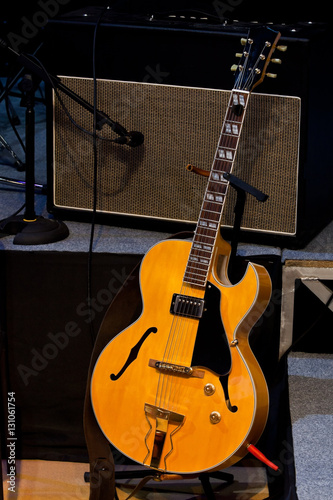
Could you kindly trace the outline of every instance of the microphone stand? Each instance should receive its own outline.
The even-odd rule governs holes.
[[[90,112],[94,113],[94,107],[60,82],[59,78],[50,75],[38,64],[23,53],[18,53],[7,44],[4,40],[0,39],[0,48],[4,48],[16,56],[18,60],[27,71],[19,86],[23,93],[23,97],[21,105],[26,107],[26,206],[24,215],[10,217],[0,223],[0,231],[9,234],[16,234],[13,243],[17,244],[34,245],[55,242],[66,238],[69,233],[67,226],[62,222],[51,219],[46,219],[40,216],[36,216],[34,208],[34,192],[35,188],[34,167],[34,151],[35,129],[34,112],[35,92],[37,87],[34,81],[33,75],[55,87],[66,94]],[[96,110],[96,126],[99,131],[105,123],[120,136],[113,142],[135,146],[141,144],[143,136],[133,143],[131,135],[123,126],[113,120],[103,112]]]
[[[36,86],[31,74],[26,74],[23,78],[19,85],[22,95],[21,106],[26,108],[25,121],[26,150],[25,173],[26,178],[25,185],[25,196],[26,198],[24,215],[18,215],[10,217],[2,221],[0,225],[0,231],[4,233],[15,235],[12,243],[20,245],[34,245],[45,244],[59,241],[64,239],[69,235],[69,231],[67,227],[63,222],[52,219],[47,219],[41,216],[37,216],[35,212],[34,194],[35,190],[35,97]]]

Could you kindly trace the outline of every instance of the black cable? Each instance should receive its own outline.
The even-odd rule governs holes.
[[[98,151],[97,138],[99,137],[97,134],[97,88],[96,65],[96,46],[97,32],[102,19],[105,13],[109,8],[109,6],[105,6],[99,16],[94,29],[93,40],[93,48],[92,52],[93,56],[92,66],[93,74],[93,160],[94,158],[93,167],[93,202],[91,224],[90,240],[89,244],[88,261],[87,286],[88,308],[91,315],[92,285],[92,263],[93,247],[96,218],[97,204],[98,192],[97,188],[98,184]],[[90,316],[90,329],[92,344],[94,345],[96,338],[92,319],[93,315]]]

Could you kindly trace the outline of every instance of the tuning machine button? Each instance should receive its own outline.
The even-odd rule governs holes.
[[[282,52],[285,52],[287,50],[287,46],[285,45],[279,45],[275,48],[278,48],[276,49]]]
[[[249,38],[250,39],[242,38],[241,37],[241,42],[240,40],[241,45],[245,46],[248,42],[250,45],[253,44],[253,40]]]
[[[277,74],[270,73],[266,73],[266,75],[268,78],[272,78],[273,79],[277,78]]]

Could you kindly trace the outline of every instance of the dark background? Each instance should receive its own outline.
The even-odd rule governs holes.
[[[299,1],[293,2],[288,1],[270,2],[246,0],[208,0],[171,0],[167,1],[159,0],[117,0],[106,2],[89,0],[35,0],[23,3],[17,0],[2,2],[0,17],[0,37],[6,41],[9,33],[21,36],[25,26],[34,20],[42,26],[30,37],[24,45],[24,51],[34,51],[43,37],[44,20],[88,6],[101,6],[108,5],[116,12],[120,12],[142,16],[149,19],[153,14],[155,18],[162,18],[171,13],[186,14],[193,13],[207,15],[210,21],[231,23],[235,20],[242,22],[248,22],[257,21],[267,23],[271,22],[275,24],[283,23],[292,24],[302,22],[328,22],[331,17],[331,11],[330,4],[321,2],[316,3]],[[0,72],[5,72],[7,55],[3,53],[0,60]]]

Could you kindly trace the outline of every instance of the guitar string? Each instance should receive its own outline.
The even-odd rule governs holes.
[[[170,362],[181,365],[190,366],[189,357],[189,347],[193,341],[193,335],[196,331],[196,324],[194,327],[195,320],[188,318],[178,317],[176,321],[177,325],[175,338],[170,350]],[[180,398],[180,392],[182,384],[180,378],[176,376],[168,375],[166,376],[165,399],[166,403],[170,409],[177,410]],[[191,288],[187,286],[182,287],[182,291],[186,293]],[[185,304],[183,308],[187,308]]]
[[[193,335],[197,332],[198,324],[194,321],[188,318],[179,317],[173,320],[171,330],[172,334],[169,338],[169,346],[166,350],[165,361],[177,364],[183,364],[181,360],[189,360],[189,354],[185,355],[183,351],[189,348],[186,344],[186,339],[189,339],[188,345],[193,346]],[[160,396],[159,401],[160,405],[169,407],[170,401],[176,402],[176,396],[177,384],[179,392],[179,384],[176,383],[178,377],[163,375],[160,387]],[[224,125],[221,132],[220,138],[212,169],[216,164],[216,159],[218,159],[218,148],[220,148],[224,135]],[[181,293],[188,296],[187,290],[190,290],[192,296],[194,296],[192,288],[187,283],[183,283]],[[205,199],[206,206],[203,212],[208,212],[212,210],[212,205],[205,195]],[[232,99],[229,103],[224,123],[229,120]],[[204,229],[202,238],[204,241],[209,234]],[[210,182],[207,186],[207,191],[213,189]],[[227,136],[227,147],[230,147],[229,140]],[[184,313],[184,310],[180,310],[180,314]],[[224,199],[226,194],[226,189],[224,193]],[[201,298],[202,293],[197,297]],[[189,352],[194,352],[191,348]],[[184,308],[187,308],[185,303]],[[218,168],[223,171],[223,169]]]
[[[165,360],[171,362],[179,361],[181,363],[186,342],[185,340],[186,336],[189,336],[189,329],[190,321],[179,316],[177,319],[172,321],[171,336],[169,334],[169,345],[166,350],[165,355]],[[162,383],[160,387],[160,397],[159,401],[162,403],[163,398],[167,401],[171,401],[171,394],[173,395],[175,391],[173,391],[173,384],[175,377],[163,376],[162,379]],[[188,291],[189,289],[193,297],[193,289],[185,282],[183,282],[181,294],[188,295]],[[223,126],[222,128],[219,144],[223,133]],[[205,231],[203,231],[203,240],[205,237]],[[184,313],[185,311],[181,309],[180,314]],[[195,253],[192,246],[191,252]],[[196,273],[192,269],[192,275]],[[195,331],[198,329],[196,324]],[[187,331],[184,330],[187,325]],[[183,348],[181,349],[181,344],[183,344]],[[177,357],[176,359],[175,353],[177,353]],[[207,186],[206,193],[209,187]]]
[[[189,332],[189,330],[196,332],[198,327],[190,318],[185,318],[180,315],[175,315],[173,319],[164,356],[162,361],[178,364],[183,364],[182,359],[186,360],[189,358],[184,353],[186,346],[186,339],[192,336]],[[234,156],[231,165],[223,160],[219,166],[219,159],[218,154],[219,148],[223,147],[236,150],[238,144],[239,134],[236,141],[236,149],[232,148],[234,137],[225,136],[224,130],[226,123],[235,120],[231,120],[233,91],[229,102],[213,164],[212,169],[216,170],[221,173],[226,172],[230,173],[235,159]],[[159,379],[156,397],[156,403],[160,406],[169,408],[171,399],[175,403],[176,385],[175,381],[180,378],[161,373]],[[210,175],[206,190],[204,201],[206,207],[204,211],[209,212],[214,203],[209,203],[206,197],[206,193],[212,188],[212,175]],[[188,296],[188,289],[193,297],[193,289],[187,282],[183,282],[180,293]],[[239,89],[243,80],[248,59],[246,59],[246,63],[240,73],[239,83],[234,88]],[[223,188],[223,199],[220,217],[221,217],[228,189],[229,183],[228,181]],[[209,235],[208,231],[204,229],[200,237],[204,241],[209,240]],[[211,260],[207,271],[205,281],[207,280],[211,264]],[[190,339],[190,345],[193,344],[193,339]],[[211,253],[212,255],[215,245],[213,245]],[[192,278],[195,271],[191,270]],[[180,313],[186,312],[181,309]],[[238,120],[242,123],[242,118]],[[202,298],[200,294],[197,298]],[[157,394],[160,393],[159,400]],[[213,191],[215,194],[215,187]],[[196,326],[191,328],[194,324]]]
[[[189,319],[179,316],[173,319],[171,330],[172,334],[169,339],[164,358],[166,362],[182,364],[182,359],[188,359],[189,356],[184,356],[184,350],[186,347],[186,339],[190,338],[189,344],[193,346],[193,338],[191,343],[191,337],[196,333],[198,325]],[[159,405],[163,407],[170,408],[170,400],[176,405],[177,395],[177,387],[179,396],[180,386],[179,377],[175,377],[171,375],[162,374],[162,383],[160,387],[160,392]],[[212,169],[222,172],[230,172],[230,164],[226,162],[222,161],[220,166],[215,160],[219,161],[218,154],[218,149],[222,146],[229,149],[233,146],[234,138],[226,135],[224,131],[226,123],[232,121],[233,116],[232,111],[232,103],[233,93],[229,102],[228,108],[222,129],[216,155],[213,164]],[[187,290],[190,290],[192,296],[194,296],[192,287],[183,282],[181,293],[188,296]],[[213,204],[205,201],[207,206],[203,212],[210,212]],[[212,180],[208,181],[206,193],[212,188],[211,184]],[[209,234],[204,229],[202,237],[203,241]],[[227,188],[229,183],[226,183],[226,187],[223,194],[224,199],[223,204],[226,196]],[[180,313],[186,312],[181,309]],[[195,275],[195,270],[191,272]]]
[[[179,364],[183,365],[186,361],[188,357],[184,352],[186,340],[189,336],[188,328],[190,323],[189,318],[185,318],[179,315],[175,315],[173,319],[168,340],[167,345],[163,359],[166,363]],[[174,383],[177,378],[172,375],[166,374],[162,374],[162,382],[160,388],[160,395],[159,400],[162,407],[170,408],[171,400],[174,406],[177,402],[175,399],[175,385]],[[189,285],[183,283],[181,290],[181,294],[187,294],[190,289]],[[184,313],[184,309],[179,312]],[[186,308],[186,304],[182,307]]]

